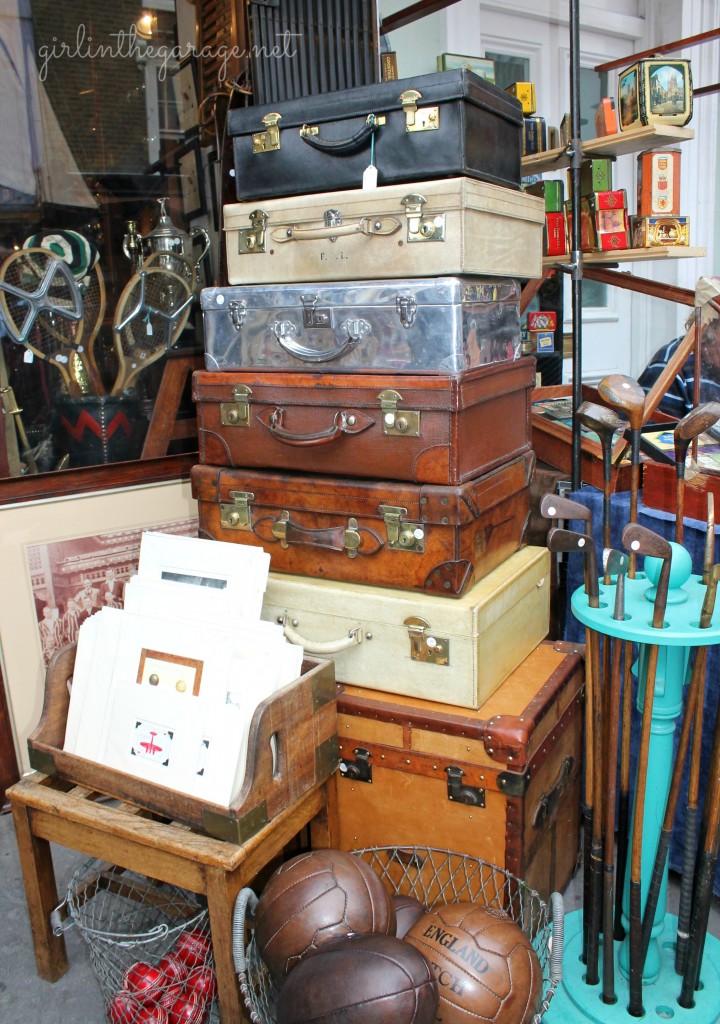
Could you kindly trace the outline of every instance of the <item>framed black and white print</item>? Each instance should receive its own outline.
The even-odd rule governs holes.
[[[189,54],[179,64],[175,70],[171,72],[171,80],[174,99],[177,111],[179,129],[186,138],[199,130],[197,60],[193,54]]]

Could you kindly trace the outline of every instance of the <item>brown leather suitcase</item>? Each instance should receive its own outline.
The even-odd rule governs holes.
[[[460,596],[521,546],[529,513],[529,492],[535,459],[531,451],[464,485],[446,486],[232,469],[197,464],[191,469],[192,495],[198,500],[200,537],[258,545],[270,553],[272,571]]]
[[[338,720],[341,766],[335,777],[338,841],[341,848],[427,845],[478,856],[528,881],[544,898],[565,888],[575,869],[579,853],[580,805],[583,726],[582,704],[584,673],[580,649],[570,643],[543,641],[477,711],[343,684],[338,687]]]
[[[197,408],[200,460],[207,465],[264,468],[449,485],[462,484],[530,450],[530,394],[534,384],[534,359],[525,357],[519,360],[492,364],[458,375],[420,376],[404,374],[310,374],[299,372],[196,372],[193,379],[193,396]]]

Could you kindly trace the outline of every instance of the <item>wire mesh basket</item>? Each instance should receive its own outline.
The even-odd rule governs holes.
[[[197,1002],[194,1024],[216,1024],[219,1020],[216,996],[217,987],[207,908],[196,894],[97,860],[90,860],[77,870],[68,884],[64,904],[67,908],[68,921],[65,927],[59,923],[63,904],[53,913],[53,926],[56,934],[68,926],[76,925],[88,946],[90,962],[103,994],[108,1020],[113,1024],[134,1024],[142,1007],[162,1007],[150,1019],[159,1024],[169,1019],[168,1012],[176,1001]]]
[[[371,866],[394,895],[410,895],[420,900],[428,911],[441,904],[463,901],[504,910],[531,940],[542,969],[543,983],[542,997],[531,1024],[539,1024],[562,977],[564,910],[562,895],[553,892],[549,905],[527,884],[503,869],[472,856],[435,848],[414,846],[410,847],[372,847],[352,851]],[[250,888],[244,888],[238,895],[235,906],[233,930],[233,956],[243,998],[253,1024],[276,1024],[275,1009],[279,988],[260,957],[254,938],[253,921],[258,898]]]

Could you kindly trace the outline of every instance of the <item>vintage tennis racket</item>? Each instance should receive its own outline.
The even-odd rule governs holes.
[[[83,279],[78,282],[83,308],[83,331],[78,347],[80,360],[91,389],[97,395],[103,395],[105,390],[95,354],[95,343],[103,323],[106,307],[106,293],[104,275],[100,265],[97,261]]]
[[[10,336],[16,343],[24,345],[28,351],[52,364],[58,370],[69,393],[77,397],[83,393],[81,385],[70,371],[83,331],[83,304],[75,278],[65,262],[42,247],[16,250],[0,267],[0,308]]]
[[[143,268],[129,280],[120,298],[114,316],[114,337],[119,366],[118,374],[111,395],[119,395],[130,387],[139,373],[166,353],[178,338],[188,319],[193,299],[192,291],[184,278],[168,270],[153,267]]]

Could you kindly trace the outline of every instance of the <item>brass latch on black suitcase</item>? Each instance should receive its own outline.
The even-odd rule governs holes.
[[[439,129],[440,125],[440,108],[436,105],[418,109],[417,102],[423,95],[415,89],[407,89],[400,95],[400,99],[406,119],[406,132],[420,132]]]
[[[265,131],[256,133],[252,135],[252,150],[253,154],[258,154],[267,152],[280,150],[280,137],[278,123],[282,118],[280,114],[276,112],[270,112],[262,118],[262,122],[266,127]]]

